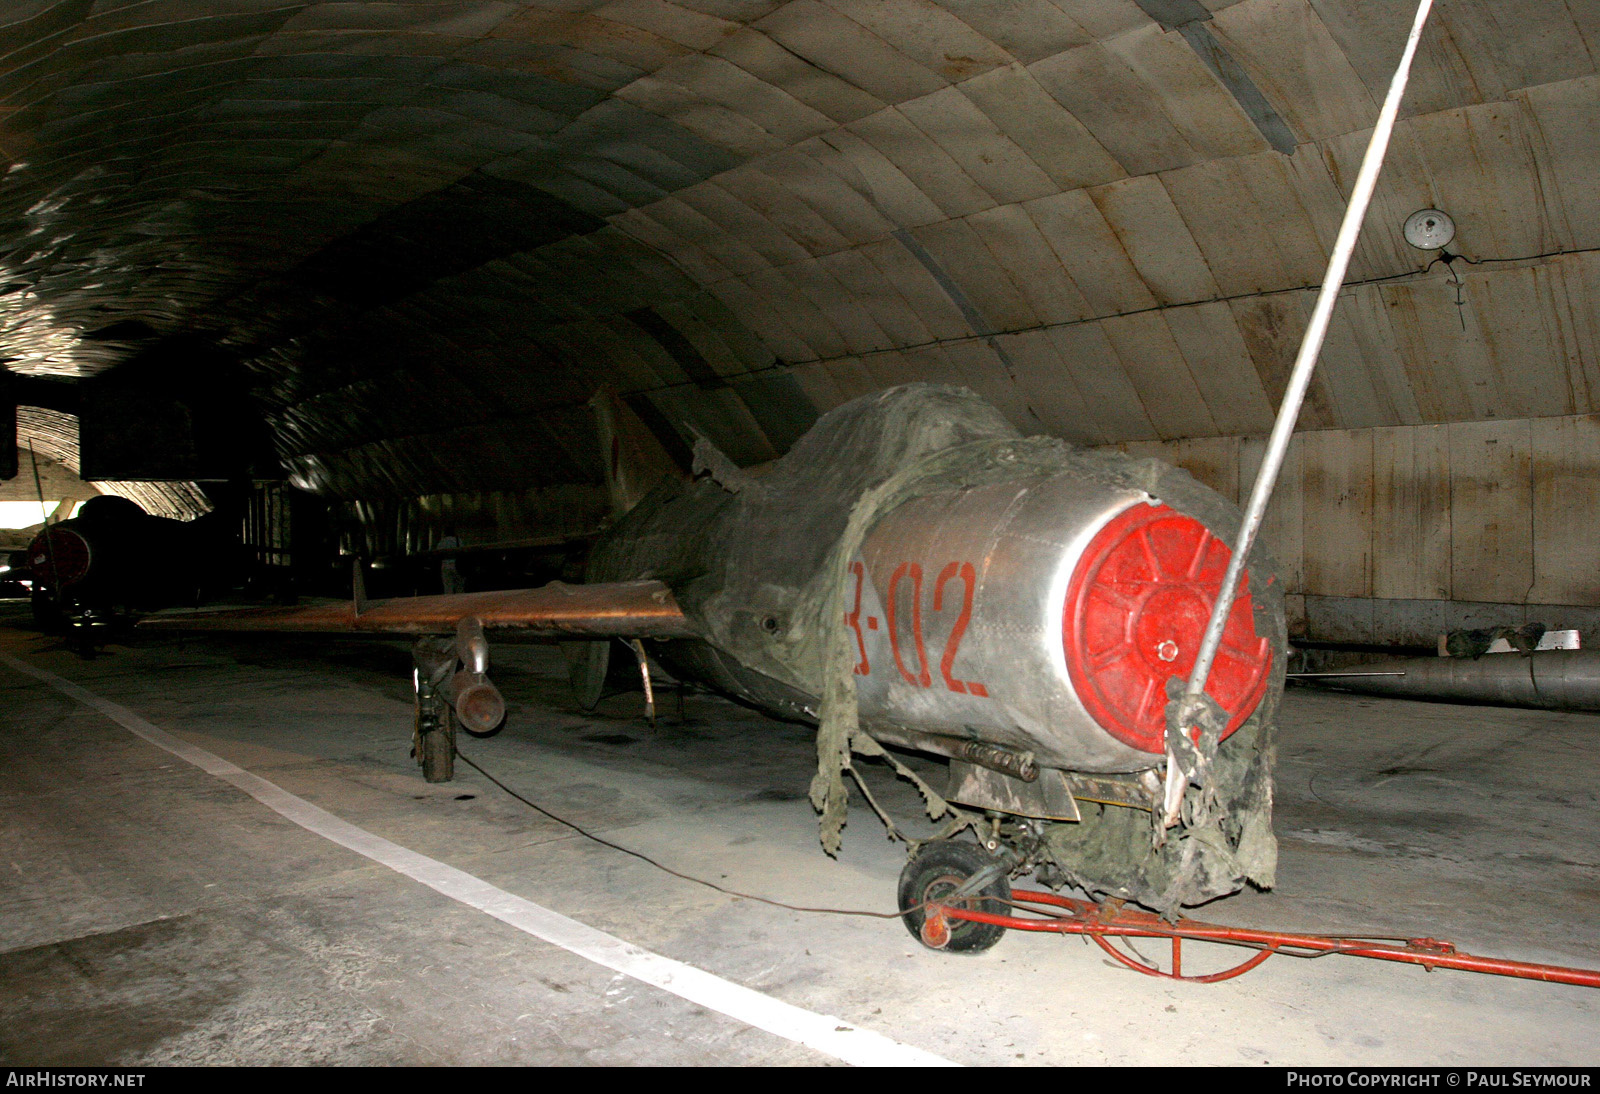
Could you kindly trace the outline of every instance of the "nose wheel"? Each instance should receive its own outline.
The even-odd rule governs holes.
[[[978,844],[952,840],[940,840],[923,843],[903,868],[898,887],[899,908],[904,909],[901,919],[911,935],[930,948],[952,952],[978,953],[991,948],[1005,935],[1006,927],[991,924],[950,918],[939,914],[938,904],[998,915],[1011,915],[1010,888],[1005,867]],[[975,887],[968,884],[981,873],[988,875]]]

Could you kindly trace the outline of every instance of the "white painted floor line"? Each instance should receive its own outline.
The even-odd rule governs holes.
[[[851,1064],[869,1066],[957,1066],[952,1061],[833,1017],[797,1007],[679,961],[649,951],[508,892],[463,871],[367,832],[206,750],[167,733],[125,707],[101,697],[71,681],[1,652],[0,661],[102,714],[144,740],[229,783],[295,824],[538,938],[608,968],[745,1023]]]

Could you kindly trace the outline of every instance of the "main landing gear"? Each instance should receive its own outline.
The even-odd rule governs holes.
[[[415,713],[413,755],[422,769],[425,781],[432,783],[450,782],[453,778],[456,733],[460,724],[453,708],[444,694],[445,676],[425,655],[419,655],[414,673]],[[449,657],[453,667],[453,651]]]

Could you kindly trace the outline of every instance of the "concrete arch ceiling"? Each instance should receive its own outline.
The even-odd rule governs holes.
[[[1258,432],[1266,428],[1408,19],[1407,5],[1354,0],[486,0],[315,3],[280,0],[9,0],[0,18],[0,352],[14,371],[83,376],[203,335],[249,366],[284,459],[302,485],[346,496],[397,496],[598,481],[585,402],[601,382],[614,383],[659,430],[699,428],[744,463],[779,453],[819,411],[864,391],[915,378],[968,384],[1023,426],[1090,443]],[[1600,410],[1600,258],[1600,6],[1581,0],[1440,0],[1305,421],[1312,429],[1557,415]],[[1466,262],[1432,266],[1399,235],[1404,216],[1429,205],[1453,214]]]
[[[64,467],[74,475],[79,473],[79,434],[77,417],[47,408],[23,406],[17,409],[17,437],[19,446]],[[201,490],[191,483],[163,482],[102,482],[89,484],[95,492],[119,495],[135,502],[152,515],[184,520],[192,519],[212,509],[211,505]],[[23,476],[30,474],[28,465],[23,463]]]

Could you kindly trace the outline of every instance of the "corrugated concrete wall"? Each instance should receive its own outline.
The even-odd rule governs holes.
[[[604,489],[582,484],[512,492],[507,491],[427,495],[394,500],[340,502],[340,521],[346,532],[341,550],[371,559],[414,554],[433,550],[448,528],[466,547],[480,547],[496,544],[511,548],[553,544],[592,535],[609,519],[609,499]]]
[[[1600,415],[1571,416],[1304,432],[1295,437],[1263,529],[1263,541],[1284,572],[1297,631],[1308,638],[1329,641],[1428,644],[1444,629],[1536,621],[1582,629],[1590,645],[1600,636]],[[1264,437],[1235,437],[1119,444],[1123,451],[1167,459],[1241,504],[1254,480],[1264,447]]]
[[[41,497],[57,501],[64,499],[83,500],[96,496],[101,492],[93,485],[82,481],[75,472],[55,460],[35,454],[31,459],[28,450],[19,447],[16,451],[20,472],[15,478],[0,483],[0,501],[14,501],[33,502]],[[37,483],[34,476],[36,467],[38,476]]]
[[[79,472],[78,420],[76,416],[41,407],[23,406],[17,408],[17,433],[19,447],[25,448],[30,444],[39,456],[58,462],[75,478]],[[124,482],[102,481],[93,485],[94,492],[120,495],[134,501],[152,515],[184,520],[192,519],[210,510],[212,506],[202,491],[193,482]],[[26,481],[31,482],[31,470]],[[20,474],[17,481],[24,481]]]

